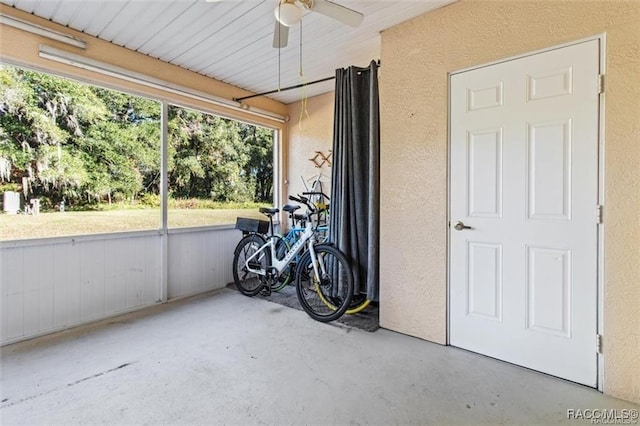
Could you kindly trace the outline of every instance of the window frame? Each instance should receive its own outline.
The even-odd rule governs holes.
[[[53,241],[73,241],[78,238],[97,238],[114,234],[121,236],[154,233],[163,234],[185,232],[192,232],[200,230],[232,228],[235,224],[224,224],[200,225],[172,228],[168,226],[167,217],[168,191],[166,174],[168,147],[168,130],[167,121],[168,115],[165,109],[170,105],[191,109],[208,114],[254,126],[266,128],[273,131],[273,192],[272,201],[275,206],[281,205],[286,179],[284,169],[286,162],[284,137],[287,119],[279,120],[256,116],[256,121],[226,111],[220,106],[202,99],[193,99],[158,88],[150,88],[142,82],[137,83],[133,77],[125,81],[114,77],[108,77],[96,72],[89,71],[80,75],[60,70],[54,67],[45,67],[8,58],[0,57],[0,65],[14,67],[67,79],[72,81],[147,99],[159,102],[161,108],[160,157],[163,183],[160,187],[161,206],[160,208],[159,229],[118,231],[92,234],[79,234],[12,240],[0,240],[0,246],[16,246],[37,244],[39,240]],[[279,224],[279,217],[275,216],[274,221]]]

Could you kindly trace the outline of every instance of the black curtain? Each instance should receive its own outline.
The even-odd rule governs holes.
[[[329,237],[345,254],[352,264],[355,284],[355,294],[366,293],[369,299],[377,302],[379,295],[379,150],[379,123],[378,64],[373,60],[368,68],[360,68],[352,66],[346,69],[336,69],[336,76],[333,143],[333,157]]]

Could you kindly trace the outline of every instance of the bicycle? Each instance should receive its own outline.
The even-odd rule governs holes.
[[[328,242],[329,236],[328,230],[329,230],[328,222],[329,206],[328,202],[331,198],[321,191],[305,191],[302,194],[312,200],[315,207],[315,211],[312,215],[313,217],[312,221],[317,237],[320,242]],[[300,206],[284,205],[283,210],[287,212],[291,221],[291,227],[288,233],[282,237],[288,249],[297,241],[298,237],[304,229],[304,216],[299,214],[293,214]],[[345,313],[351,315],[361,312],[368,307],[371,301],[366,294],[361,293],[359,294],[354,294],[348,308]],[[271,290],[279,291],[289,284],[294,275],[290,274],[285,280],[281,279],[282,285]],[[293,272],[299,256],[296,256],[289,271]],[[331,308],[336,309],[329,299],[322,300]],[[296,223],[302,223],[302,227],[296,225]]]
[[[304,231],[307,219],[305,215],[295,213],[301,206],[286,204],[282,208],[288,215],[291,222],[291,226],[288,232],[283,236],[274,233],[273,216],[280,211],[276,208],[261,207],[258,211],[269,218],[269,223],[252,219],[239,218],[235,227],[243,231],[244,236],[250,233],[257,233],[264,239],[275,239],[276,255],[278,259],[282,259],[288,250],[298,241],[299,237]],[[314,191],[302,193],[310,199],[319,196],[325,198],[317,198],[313,203],[315,211],[311,212],[313,228],[316,233],[318,242],[328,242],[328,226],[327,222],[328,206],[324,201],[330,199],[327,195],[321,192]],[[271,282],[269,293],[264,287],[261,291],[263,295],[267,296],[272,292],[282,291],[292,281],[295,274],[295,269],[302,254],[302,252],[295,256],[289,265],[282,273],[278,279]],[[345,313],[350,315],[358,313],[368,307],[371,301],[366,295],[361,293],[353,296],[348,308]],[[324,298],[323,302],[331,309],[336,309],[330,299]]]
[[[304,232],[305,223],[305,216],[294,212],[301,207],[296,205],[286,204],[282,208],[288,215],[291,221],[291,226],[286,235],[279,235],[274,232],[273,217],[279,212],[278,208],[259,207],[259,212],[266,216],[270,222],[253,219],[237,217],[236,228],[242,231],[245,237],[249,234],[258,234],[264,239],[275,239],[276,255],[278,259],[282,259],[286,253],[298,240],[300,235]],[[279,292],[288,285],[292,281],[297,263],[301,255],[300,252],[291,262],[289,268],[285,269],[279,279],[271,283],[271,291]],[[319,241],[326,242],[328,234],[328,225],[322,226],[314,226],[314,231],[320,236]]]
[[[305,229],[305,216],[301,214],[297,214],[294,212],[300,208],[300,206],[287,204],[281,208],[288,214],[291,222],[291,226],[289,230],[284,236],[280,237],[281,240],[276,247],[277,258],[282,259],[290,249],[299,239]],[[279,279],[280,285],[272,286],[272,291],[279,291],[286,287],[293,279],[296,266],[300,259],[301,253],[300,253],[294,257]],[[298,226],[298,224],[302,224],[302,226]]]
[[[328,241],[329,235],[328,217],[329,213],[329,205],[330,197],[323,192],[322,191],[322,187],[320,184],[320,190],[316,190],[315,187],[320,182],[316,180],[313,185],[311,191],[307,191],[302,193],[304,196],[308,196],[316,207],[315,220],[315,229],[318,234],[324,241]],[[350,315],[360,312],[369,306],[371,300],[367,298],[367,295],[360,293],[353,296],[348,308],[345,313]],[[326,303],[331,307],[332,305],[330,301],[326,299]]]
[[[326,218],[328,211],[328,204],[321,204],[317,203],[313,203],[316,209],[311,215],[311,219],[302,214],[294,214],[300,206],[287,205],[283,206],[283,210],[289,214],[291,225],[287,234],[282,237],[287,247],[291,247],[298,240],[300,235],[304,232],[307,220],[311,220],[314,232],[316,233],[317,241],[321,243],[325,243],[329,241],[328,226]],[[302,192],[304,196],[315,193]],[[295,266],[295,262],[291,264]],[[297,261],[298,257],[294,260]]]
[[[266,239],[257,233],[248,234],[238,244],[234,252],[233,267],[234,281],[239,291],[248,296],[254,296],[262,291],[270,294],[272,284],[278,280],[289,266],[292,260],[306,248],[295,268],[296,291],[299,302],[307,314],[317,321],[324,322],[332,321],[343,315],[348,309],[353,296],[354,285],[351,268],[344,254],[332,245],[325,243],[318,243],[311,217],[316,211],[316,207],[305,197],[298,197],[289,196],[290,200],[306,205],[308,210],[305,216],[305,228],[299,239],[280,260],[277,255],[276,238]]]

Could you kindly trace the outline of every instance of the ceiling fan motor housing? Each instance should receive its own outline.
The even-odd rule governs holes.
[[[279,0],[278,4],[274,12],[276,20],[276,24],[274,32],[273,48],[287,47],[289,27],[293,26],[299,23],[302,18],[303,8],[329,17],[354,28],[358,27],[361,23],[364,17],[362,13],[348,8],[329,0]]]
[[[299,7],[295,5],[294,1],[282,0],[275,9],[274,13],[276,20],[285,26],[290,27],[297,24],[301,20],[302,16],[302,11]]]

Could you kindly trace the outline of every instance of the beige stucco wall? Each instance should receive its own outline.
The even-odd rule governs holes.
[[[288,161],[286,175],[288,182],[286,195],[294,195],[302,192],[304,188],[301,177],[307,180],[322,173],[323,191],[330,196],[331,168],[326,164],[321,168],[317,168],[309,159],[314,157],[317,150],[327,155],[332,148],[334,99],[333,92],[310,98],[306,100],[306,113],[303,109],[304,103],[300,101],[287,105],[290,118],[288,125],[289,144],[287,149]],[[318,162],[322,161],[318,157]]]
[[[636,1],[471,1],[463,0],[385,31],[382,36],[381,113],[381,323],[384,327],[440,343],[446,343],[447,307],[447,168],[448,85],[447,73],[469,67],[599,34],[606,33],[606,69],[604,215],[604,392],[640,403],[640,56],[640,2]]]

